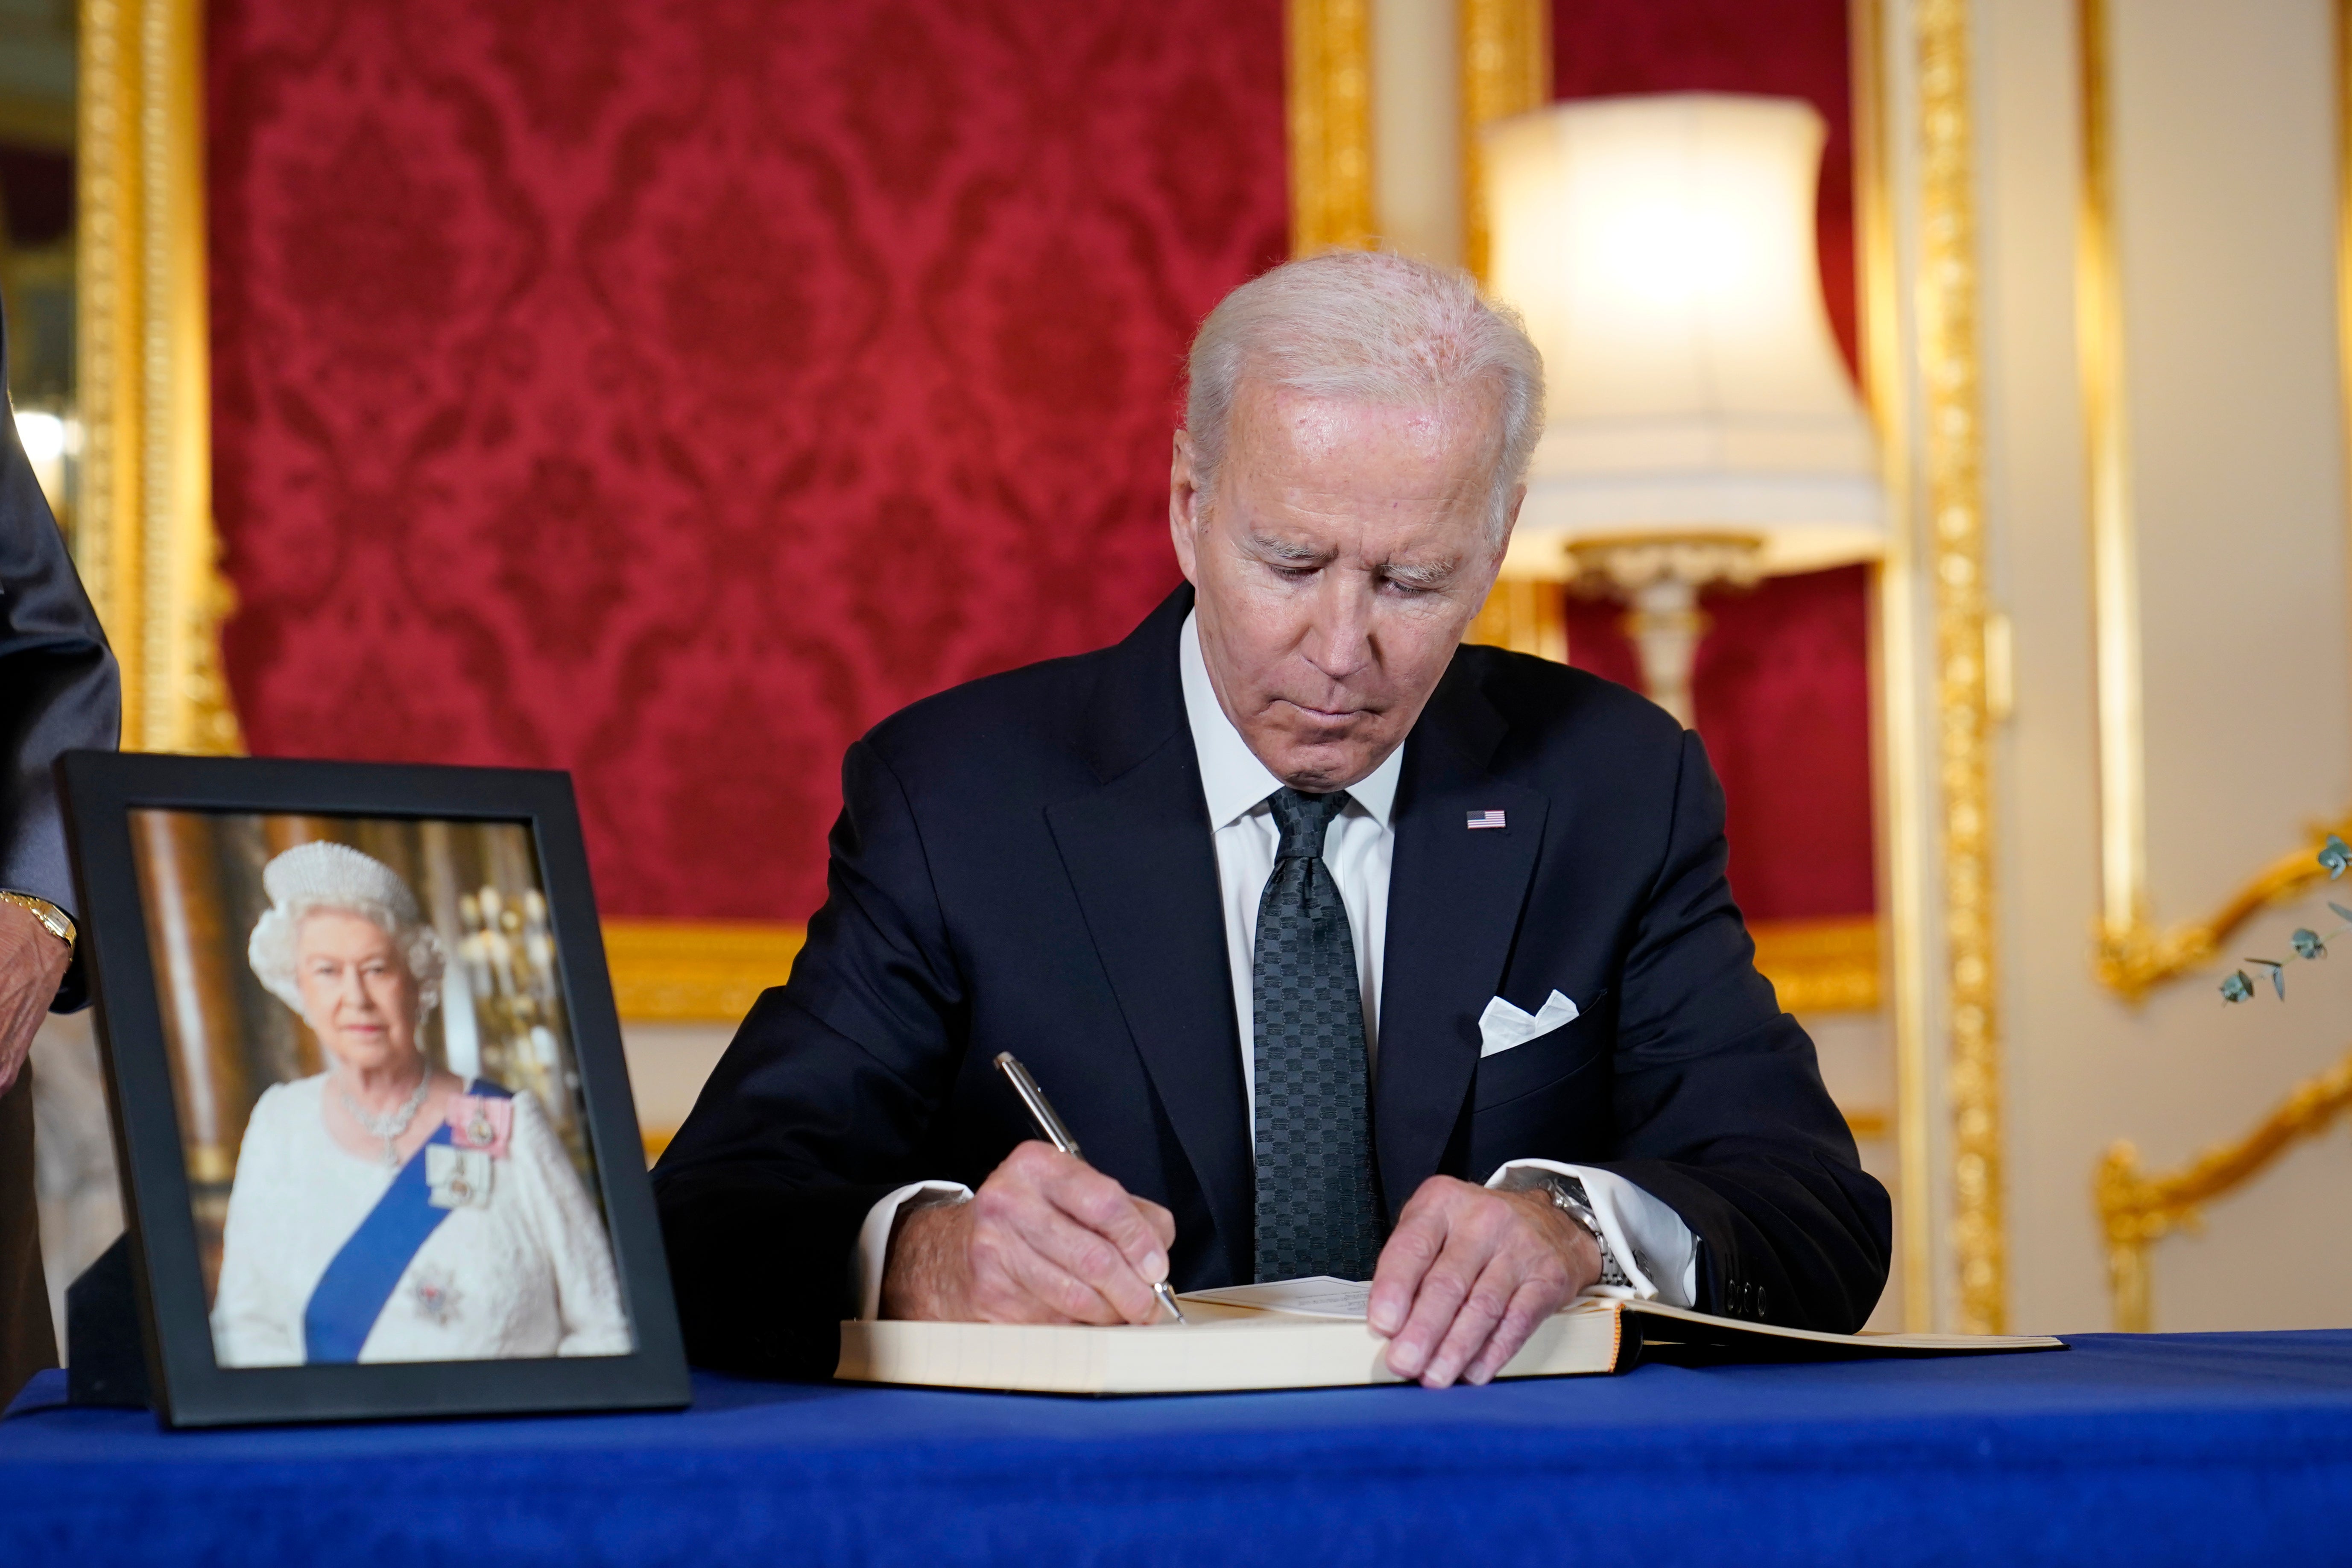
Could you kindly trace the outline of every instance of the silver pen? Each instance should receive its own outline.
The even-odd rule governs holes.
[[[1056,1150],[1076,1158],[1084,1158],[1076,1142],[1046,1099],[1040,1086],[1019,1060],[1007,1051],[994,1057],[994,1065],[1004,1074],[1044,1136]],[[1153,1282],[1151,1289],[1160,1306],[1180,1323],[1189,1322],[1167,1281]]]

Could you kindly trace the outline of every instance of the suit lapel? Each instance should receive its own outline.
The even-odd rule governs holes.
[[[1194,748],[1183,715],[1175,637],[1192,600],[1188,588],[1174,595],[1130,637],[1096,699],[1088,745],[1101,785],[1092,793],[1048,806],[1047,821],[1122,1014],[1217,1224],[1221,1242],[1247,1277],[1253,1236],[1253,1166],[1216,860]]]
[[[1548,802],[1543,794],[1489,773],[1486,765],[1507,726],[1475,688],[1449,679],[1438,689],[1409,741],[1397,804],[1383,969],[1376,1108],[1376,1143],[1385,1199],[1392,1220],[1423,1181],[1437,1172],[1469,1091],[1481,1047],[1477,1020],[1504,976],[1546,823]],[[1505,827],[1471,829],[1471,815],[1503,811]]]

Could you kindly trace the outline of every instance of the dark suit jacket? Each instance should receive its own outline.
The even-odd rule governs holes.
[[[120,694],[115,664],[19,441],[5,400],[0,400],[0,889],[31,894],[75,913],[75,899],[52,766],[64,750],[114,747],[120,729]],[[29,1068],[0,1101],[0,1400],[12,1394],[34,1370],[55,1363],[55,1349],[39,1252],[34,1181]],[[82,970],[78,955],[54,1005],[70,1011],[85,1000]]]
[[[1034,1070],[1095,1165],[1176,1216],[1171,1271],[1179,1289],[1250,1279],[1254,1168],[1211,826],[1180,688],[1177,637],[1192,595],[1181,588],[1118,647],[978,680],[909,707],[850,748],[824,904],[786,985],[759,999],[654,1175],[690,1354],[716,1367],[821,1374],[830,1370],[855,1236],[867,1209],[897,1184],[928,1176],[978,1184],[1032,1129],[991,1060],[1010,1048]],[[1723,799],[1700,742],[1645,700],[1583,671],[1484,647],[1463,647],[1408,740],[1397,801],[1375,1096],[1376,1159],[1391,1218],[1432,1173],[1481,1180],[1509,1158],[1542,1156],[1616,1170],[1675,1208],[1701,1240],[1701,1308],[1843,1331],[1860,1326],[1884,1287],[1890,1209],[1822,1084],[1811,1042],[1760,976],[1727,883]],[[1481,1061],[1478,1016],[1496,994],[1532,1013],[1556,987],[1583,1010],[1558,1032]],[[1503,810],[1506,828],[1468,830],[1468,815]]]
[[[52,764],[68,749],[113,749],[120,731],[120,688],[116,664],[5,407],[0,405],[0,889],[28,893],[76,913],[75,896]],[[78,959],[58,1001],[60,1011],[79,1006],[85,994]]]

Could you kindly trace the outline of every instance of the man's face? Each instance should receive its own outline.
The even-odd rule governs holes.
[[[1343,789],[1368,775],[1403,741],[1492,586],[1503,552],[1487,530],[1488,485],[1501,440],[1497,395],[1468,393],[1434,410],[1328,401],[1263,390],[1244,378],[1231,414],[1226,454],[1207,500],[1194,486],[1191,437],[1179,430],[1171,475],[1171,531],[1182,571],[1196,590],[1198,627],[1206,665],[1222,706],[1259,760],[1288,785],[1314,794]]]

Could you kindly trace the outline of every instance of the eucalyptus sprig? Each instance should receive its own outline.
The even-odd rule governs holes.
[[[2284,966],[2296,961],[2326,958],[2331,942],[2352,931],[2352,909],[2332,901],[2326,906],[2345,923],[2323,935],[2306,928],[2296,929],[2290,937],[2294,955],[2283,961],[2249,956],[2242,961],[2265,971],[2278,998],[2284,1000]],[[2340,837],[2331,834],[2315,858],[2331,880],[2340,879],[2352,866],[2352,848]],[[2252,998],[2256,987],[2244,970],[2236,970],[2223,979],[2219,988],[2225,1004],[2236,1004]]]

